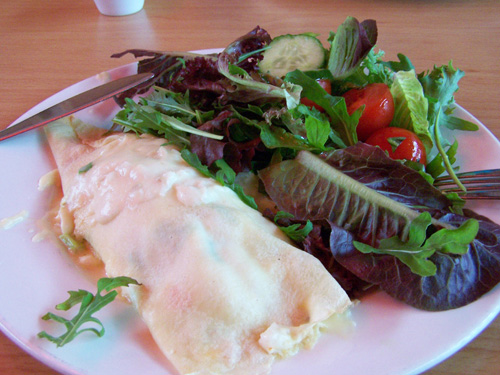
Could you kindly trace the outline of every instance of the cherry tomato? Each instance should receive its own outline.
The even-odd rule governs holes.
[[[388,126],[392,121],[394,114],[394,101],[392,95],[388,86],[382,83],[374,83],[361,88],[352,89],[343,94],[347,106],[347,110],[350,115],[363,105],[365,105],[365,107],[356,129],[359,141],[365,141],[374,131]]]
[[[331,94],[331,84],[330,80],[326,79],[318,79],[317,81],[320,86],[329,94]],[[323,113],[324,109],[311,100],[307,98],[303,97],[302,99],[301,97],[301,103],[307,106],[316,108],[317,109]]]
[[[367,144],[378,146],[387,152],[390,157],[397,160],[406,159],[426,165],[426,151],[423,144],[416,134],[408,130],[395,127],[387,127],[375,131],[366,141]]]

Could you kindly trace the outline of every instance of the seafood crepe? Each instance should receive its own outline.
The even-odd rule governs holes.
[[[80,240],[85,240],[104,264],[108,277],[127,276],[135,279],[142,285],[124,290],[142,317],[162,351],[181,374],[268,374],[273,360],[294,354],[303,347],[311,347],[317,340],[328,319],[347,310],[351,303],[347,295],[316,258],[292,246],[279,229],[257,211],[244,204],[233,191],[202,175],[184,161],[176,147],[165,145],[164,139],[127,133],[104,134],[103,130],[83,124],[72,117],[51,123],[46,130],[61,178],[64,196],[61,207],[70,214],[72,225],[64,229]]]

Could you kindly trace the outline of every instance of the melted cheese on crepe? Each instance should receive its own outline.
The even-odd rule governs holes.
[[[108,276],[130,276],[141,283],[140,288],[131,288],[130,298],[146,323],[160,348],[181,374],[268,374],[274,358],[292,355],[303,347],[312,347],[327,319],[346,310],[350,304],[349,298],[316,258],[293,247],[278,228],[259,213],[245,205],[233,191],[200,174],[183,160],[175,147],[163,145],[165,141],[154,137],[120,133],[102,137],[103,132],[74,121],[63,120],[51,124],[48,129],[48,138],[60,172],[66,209],[72,214],[74,221],[74,235],[87,240],[104,263]]]

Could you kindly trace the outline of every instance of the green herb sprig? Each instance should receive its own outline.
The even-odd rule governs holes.
[[[97,287],[97,293],[94,295],[90,292],[81,289],[77,291],[68,291],[70,297],[65,301],[55,306],[56,309],[66,311],[79,304],[80,304],[79,312],[72,319],[68,319],[50,312],[49,312],[42,317],[43,320],[53,320],[64,325],[67,331],[63,334],[57,337],[51,335],[44,331],[38,332],[38,337],[47,339],[57,345],[57,347],[61,347],[70,342],[83,332],[92,332],[99,337],[103,336],[105,332],[104,326],[101,321],[92,315],[100,310],[115,299],[118,293],[115,288],[132,285],[140,285],[137,281],[131,278],[122,276],[114,278],[102,278],[98,280]],[[99,328],[93,326],[82,328],[83,325],[95,323]],[[107,294],[101,295],[103,291],[109,292]]]
[[[258,207],[253,197],[250,196],[245,193],[242,186],[236,183],[235,178],[236,178],[236,174],[232,168],[222,159],[218,160],[214,163],[216,168],[218,168],[217,172],[212,172],[206,165],[202,164],[197,155],[189,150],[185,149],[181,151],[181,156],[186,162],[205,176],[213,178],[222,185],[228,187],[235,192],[242,201],[250,207],[257,210]]]
[[[423,276],[431,276],[435,275],[437,271],[436,266],[429,258],[436,252],[459,255],[467,253],[470,244],[477,235],[479,227],[477,220],[471,219],[464,222],[459,228],[453,229],[442,229],[432,234],[428,239],[426,233],[428,228],[432,221],[431,216],[428,212],[424,212],[412,221],[409,232],[408,241],[404,242],[397,236],[381,240],[378,248],[356,241],[352,241],[356,249],[366,254],[370,253],[394,256],[411,269],[413,273]]]
[[[274,218],[274,221],[278,226],[288,237],[294,241],[299,243],[303,242],[308,235],[313,229],[313,225],[311,221],[307,220],[306,224],[297,223],[286,226],[282,226],[278,224],[280,219],[290,219],[294,217],[292,214],[282,211],[278,211]]]

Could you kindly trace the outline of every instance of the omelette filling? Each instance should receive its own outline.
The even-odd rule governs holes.
[[[233,191],[202,175],[183,160],[178,149],[165,143],[164,139],[127,133],[104,134],[104,130],[95,128],[71,118],[54,122],[47,127],[48,140],[58,167],[64,196],[62,206],[72,223],[64,223],[63,233],[72,236],[78,241],[87,241],[104,264],[108,277],[129,276],[142,285],[123,289],[143,319],[160,349],[181,374],[268,374],[275,359],[287,357],[315,344],[328,321],[349,309],[352,301],[316,258],[294,247],[278,227],[241,201]]]

